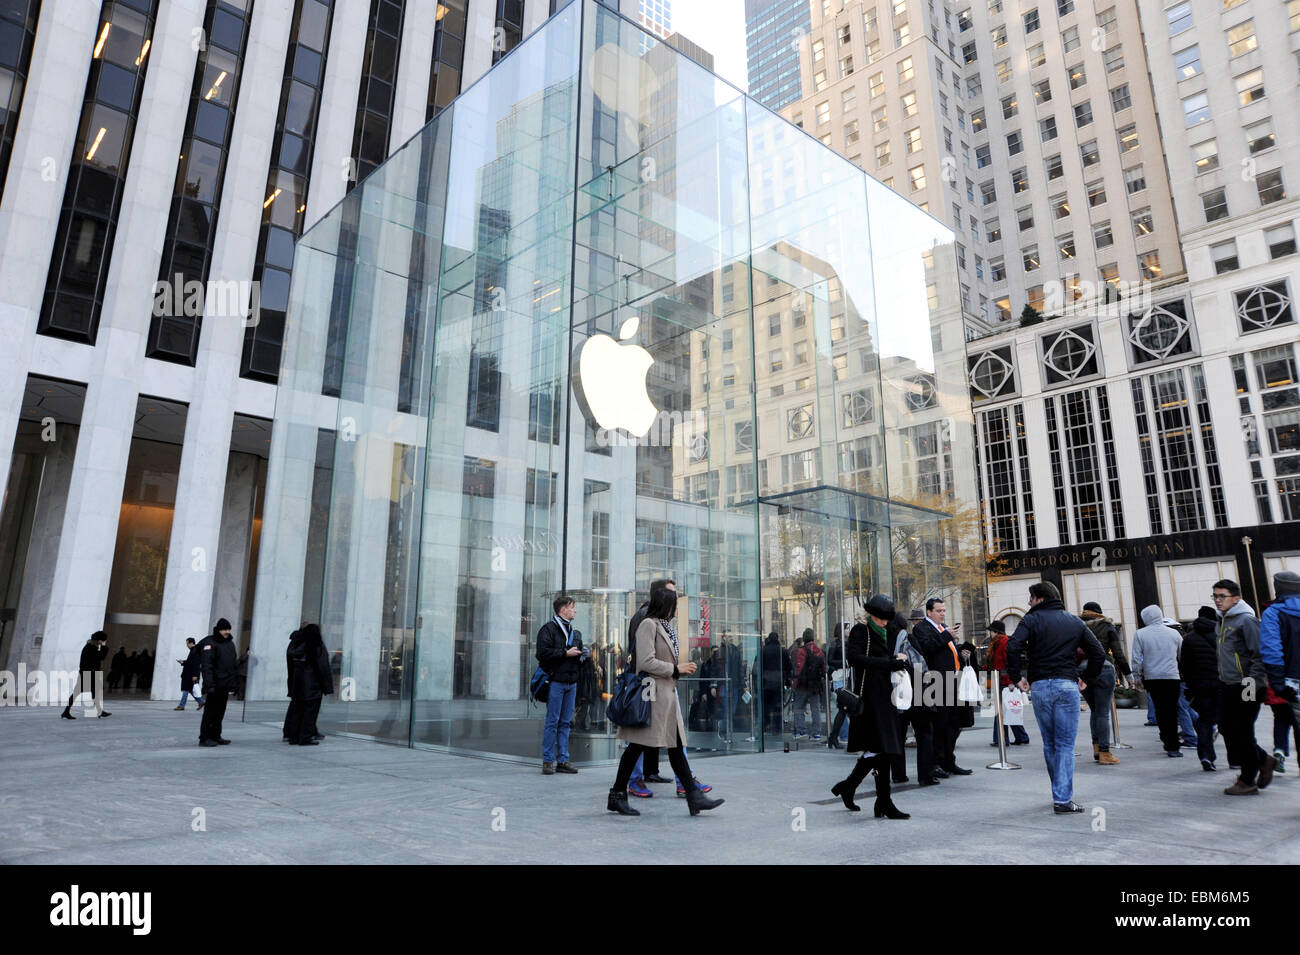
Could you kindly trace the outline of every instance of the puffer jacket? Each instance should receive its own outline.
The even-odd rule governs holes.
[[[1292,594],[1266,608],[1260,627],[1260,651],[1270,685],[1279,696],[1290,699],[1296,690],[1286,691],[1286,681],[1300,681],[1300,594]]]
[[[1221,615],[1217,632],[1219,678],[1225,685],[1240,685],[1246,678],[1253,679],[1261,699],[1267,676],[1260,650],[1260,625],[1251,606],[1242,599],[1226,613]]]
[[[1140,616],[1145,626],[1135,633],[1133,648],[1133,673],[1137,680],[1178,680],[1182,637],[1178,632],[1163,624],[1164,614],[1159,606],[1151,605],[1142,610]]]
[[[1201,616],[1192,622],[1191,630],[1184,636],[1179,661],[1179,670],[1182,680],[1188,684],[1219,683],[1215,622]]]

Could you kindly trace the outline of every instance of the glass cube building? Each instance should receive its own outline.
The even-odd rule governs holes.
[[[336,692],[321,709],[320,729],[469,754],[538,759],[544,709],[527,700],[536,636],[561,591],[578,600],[577,627],[595,654],[583,680],[571,748],[575,762],[613,758],[616,744],[604,700],[626,660],[627,624],[653,578],[673,577],[680,592],[678,631],[702,669],[678,685],[693,750],[758,751],[789,731],[778,694],[764,694],[763,640],[789,646],[809,629],[826,648],[874,592],[890,593],[903,613],[939,595],[969,635],[985,622],[985,581],[954,237],[949,230],[832,151],[595,0],[573,0],[362,182],[297,243],[263,517],[245,719],[279,719],[284,710],[286,640],[305,621],[320,622],[335,666]]]

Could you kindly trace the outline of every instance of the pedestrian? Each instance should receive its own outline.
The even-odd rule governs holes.
[[[910,707],[898,713],[899,735],[904,744],[904,751],[891,759],[891,780],[896,783],[907,782],[906,765],[906,739],[909,725],[915,738],[915,744],[918,785],[922,787],[938,785],[940,772],[946,777],[947,773],[936,766],[933,728],[939,707],[924,701],[925,687],[931,683],[924,654],[917,648],[901,618],[901,614],[897,614],[886,628],[891,659],[901,652],[908,660],[908,678],[912,683],[914,690]],[[912,612],[911,621],[914,625],[925,616],[919,608]]]
[[[1157,722],[1161,740],[1168,757],[1181,757],[1179,733],[1179,698],[1181,694],[1179,672],[1182,636],[1164,623],[1165,618],[1160,606],[1152,605],[1141,610],[1140,617],[1144,625],[1135,634],[1133,648],[1133,675],[1139,687],[1144,689],[1155,702]]]
[[[572,626],[577,611],[574,599],[566,594],[560,594],[553,601],[554,616],[538,631],[536,658],[548,675],[550,684],[543,738],[543,775],[575,774],[579,771],[570,763],[569,741],[577,694],[577,683],[582,661],[589,652],[583,650],[581,633]]]
[[[103,662],[108,653],[106,632],[100,630],[91,635],[81,650],[76,686],[61,714],[61,718],[72,720],[76,718],[71,713],[71,706],[82,693],[90,694],[96,708],[98,718],[105,718],[112,715],[102,707],[103,685]]]
[[[788,654],[781,644],[777,633],[773,630],[767,637],[762,648],[760,659],[756,661],[755,667],[762,675],[762,703],[764,715],[764,724],[767,731],[775,735],[781,735],[783,730],[782,699],[784,687],[789,683],[790,660]]]
[[[991,639],[986,657],[987,667],[999,674],[999,692],[1012,686],[1012,681],[1007,673],[1006,648],[1009,640],[1004,624],[1000,619],[989,622],[987,631]],[[1024,745],[1030,742],[1029,735],[1022,724],[1009,727],[1004,724],[1002,728],[1003,741],[1008,745]],[[995,747],[999,745],[997,723],[995,719],[993,733],[993,741],[990,745]],[[1014,742],[1009,738],[1014,735]]]
[[[827,670],[825,657],[815,640],[814,632],[809,628],[804,631],[801,648],[798,650],[794,666],[794,697],[795,739],[810,739],[814,742],[821,742],[823,722],[821,703],[825,688],[824,683]],[[805,724],[805,707],[811,709],[811,725]]]
[[[122,688],[124,692],[130,690],[133,679],[137,676],[138,670],[137,670],[139,655],[139,651],[135,650],[123,661],[122,684]]]
[[[288,687],[291,698],[297,705],[288,728],[290,745],[319,745],[315,730],[317,716],[324,696],[334,693],[328,655],[319,626],[309,622],[297,632],[297,639],[291,646],[289,657]]]
[[[199,741],[200,746],[228,745],[231,741],[222,737],[223,721],[229,697],[236,685],[237,651],[231,636],[231,624],[224,618],[220,618],[214,626],[211,634],[203,638],[199,643],[203,695],[206,699],[206,707],[202,717]]]
[[[1078,729],[1081,691],[1100,674],[1105,656],[1100,644],[1081,620],[1065,611],[1059,592],[1053,583],[1041,581],[1029,587],[1029,609],[1010,638],[1007,647],[1007,673],[1020,689],[1031,693],[1033,709],[1043,743],[1044,755],[1051,783],[1054,813],[1082,813],[1085,808],[1073,802],[1074,747]],[[1075,655],[1081,646],[1088,660],[1080,679]],[[1022,661],[1028,658],[1027,675],[1022,674]]]
[[[828,648],[826,659],[828,672],[833,675],[844,669],[844,637],[849,625],[842,622],[836,625],[835,635]],[[836,704],[836,712],[827,742],[828,748],[835,749],[843,748],[840,740],[847,717],[847,711],[833,700]],[[834,679],[832,689],[836,691],[844,686],[842,675]]]
[[[1186,693],[1186,686],[1180,683],[1180,692],[1178,698],[1178,724],[1182,746],[1188,748],[1196,748],[1198,743],[1195,726],[1196,715],[1193,711]],[[1185,637],[1185,630],[1182,623],[1166,616],[1161,622],[1179,634],[1180,638]]]
[[[668,779],[660,774],[659,751],[655,749],[646,753],[637,761],[629,787],[629,792],[638,797],[649,798],[654,794],[648,788],[648,783],[669,783]],[[629,649],[632,645],[634,636],[641,622],[645,619],[649,609],[648,598],[638,608],[629,622],[627,633]],[[676,582],[671,578],[664,578],[651,581],[648,593],[652,593],[658,589],[668,589],[676,592]],[[676,619],[667,622],[668,627],[675,639],[676,633]]]
[[[858,713],[850,713],[849,751],[860,754],[849,776],[832,787],[832,794],[840,797],[846,808],[852,811],[860,810],[854,801],[856,790],[869,773],[875,772],[876,799],[873,812],[876,818],[909,819],[911,814],[902,812],[893,802],[891,796],[891,759],[903,753],[903,740],[899,732],[898,712],[893,700],[892,673],[908,671],[908,661],[905,652],[889,654],[887,626],[897,615],[892,600],[883,594],[876,594],[865,603],[867,621],[854,626],[850,632],[845,652],[852,671],[851,692],[859,696]]]
[[[650,700],[650,723],[640,727],[620,727],[618,738],[629,744],[621,756],[614,785],[608,793],[607,810],[624,815],[640,815],[639,811],[629,808],[627,788],[635,763],[650,749],[664,747],[687,802],[690,815],[719,807],[725,800],[709,798],[697,784],[686,757],[684,743],[687,738],[675,685],[680,677],[693,675],[697,669],[694,663],[678,665],[679,649],[677,635],[666,626],[666,622],[675,619],[677,608],[677,593],[665,587],[652,590],[646,614],[633,636],[632,647],[635,671],[649,681],[643,687]]]
[[[1217,614],[1213,607],[1201,606],[1189,631],[1184,635],[1179,665],[1180,677],[1187,689],[1192,708],[1197,713],[1196,730],[1198,756],[1203,770],[1209,772],[1216,770],[1215,728],[1220,722],[1220,701],[1222,684],[1219,678],[1216,630],[1217,626]]]
[[[235,695],[237,700],[244,701],[250,656],[249,650],[245,649],[238,659],[236,671],[237,681],[236,691]]]
[[[123,677],[127,661],[127,655],[124,647],[119,647],[117,653],[113,655],[110,666],[108,677],[108,687],[111,691],[117,689]]]
[[[970,650],[959,651],[953,633],[945,626],[946,608],[941,598],[931,597],[925,603],[925,617],[914,625],[909,639],[925,657],[927,676],[922,686],[922,695],[927,703],[934,699],[932,733],[937,767],[932,776],[942,779],[952,775],[962,776],[971,775],[973,771],[958,766],[955,760],[955,746],[963,724],[974,714],[970,707],[963,707],[957,697],[957,683],[962,667],[974,664]]]
[[[286,650],[286,674],[287,686],[286,695],[290,698],[282,728],[282,742],[291,743],[290,726],[297,725],[298,702],[293,699],[293,688],[290,676],[292,672],[294,655],[298,652],[296,646],[302,629],[307,625],[307,621],[303,621],[299,629],[291,632]]]
[[[1239,583],[1224,578],[1213,585],[1212,594],[1219,617],[1217,631],[1218,667],[1221,684],[1221,731],[1228,753],[1228,763],[1239,767],[1240,774],[1235,782],[1223,791],[1228,795],[1253,795],[1270,784],[1275,767],[1275,760],[1258,746],[1255,735],[1255,725],[1268,675],[1261,654],[1259,622],[1249,604],[1241,599]]]
[[[187,656],[176,661],[182,666],[181,679],[181,694],[179,704],[173,709],[183,712],[188,696],[192,695],[196,701],[198,710],[202,710],[204,702],[195,686],[200,678],[200,652],[194,638],[186,638]]]
[[[1277,772],[1284,772],[1284,760],[1289,753],[1289,737],[1294,734],[1297,741],[1297,755],[1300,759],[1300,575],[1293,571],[1283,571],[1274,575],[1275,602],[1265,610],[1260,627],[1261,654],[1267,675],[1269,692],[1276,703],[1271,704],[1274,716],[1274,757]]]

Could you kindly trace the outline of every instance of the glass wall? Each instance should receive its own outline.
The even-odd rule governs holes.
[[[571,753],[577,762],[612,758],[617,750],[604,699],[626,660],[628,622],[653,578],[674,578],[680,594],[678,630],[702,670],[679,687],[692,748],[723,752],[764,747],[761,640],[771,631],[785,644],[811,626],[823,644],[837,621],[852,620],[866,595],[895,587],[895,527],[918,547],[906,560],[934,593],[945,587],[943,528],[963,492],[958,434],[937,422],[965,414],[962,359],[944,365],[942,345],[962,351],[951,233],[835,154],[621,16],[591,1],[569,4],[438,115],[298,242],[274,426],[258,570],[247,719],[280,718],[287,638],[305,620],[321,622],[340,684],[319,717],[322,729],[465,753],[538,759],[543,711],[526,698],[537,634],[560,591],[578,600],[577,627],[595,651],[583,678]],[[888,261],[873,256],[873,225],[887,235]],[[953,337],[931,332],[946,316],[957,323]]]

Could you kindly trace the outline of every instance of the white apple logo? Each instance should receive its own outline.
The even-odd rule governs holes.
[[[577,392],[590,416],[605,430],[623,429],[636,438],[644,437],[654,424],[659,411],[650,400],[646,387],[646,373],[655,360],[645,348],[635,345],[621,345],[607,334],[597,334],[588,339],[580,349],[578,365],[579,388]],[[637,333],[640,318],[634,315],[621,325],[618,341],[626,341]]]

